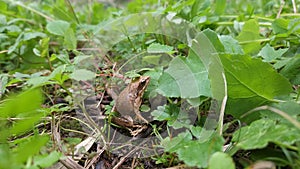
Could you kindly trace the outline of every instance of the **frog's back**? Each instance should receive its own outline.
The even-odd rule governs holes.
[[[123,116],[131,116],[131,117],[135,115],[134,111],[134,107],[131,100],[129,95],[128,92],[126,93],[127,90],[126,90],[122,92],[121,92],[119,96],[116,101],[116,105],[115,107],[116,111],[120,113]]]

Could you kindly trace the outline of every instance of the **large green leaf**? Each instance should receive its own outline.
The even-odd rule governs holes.
[[[191,50],[187,58],[179,56],[173,59],[170,64],[168,68],[160,78],[159,83],[158,92],[163,95],[169,97],[193,98],[201,96],[211,96],[210,89],[210,82],[208,78],[208,73],[199,57]]]
[[[248,56],[242,55],[234,55],[222,54],[220,57],[224,68],[227,82],[228,90],[228,97],[227,112],[228,112],[236,116],[239,116],[249,110],[266,102],[271,101],[276,97],[288,94],[292,89],[292,87],[288,80],[279,74],[274,70],[270,64],[263,62],[259,59]]]
[[[292,128],[286,125],[282,124],[279,123],[274,120],[268,119],[269,118],[264,118],[253,122],[250,126],[243,127],[239,130],[234,133],[232,141],[236,142],[238,147],[246,150],[262,148],[266,147],[269,142],[285,144],[290,145],[294,143],[295,142],[300,140],[300,133],[298,129],[296,128]]]

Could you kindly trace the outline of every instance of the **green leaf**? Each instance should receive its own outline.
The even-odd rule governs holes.
[[[159,85],[157,91],[161,94],[168,97],[194,98],[202,95],[205,96],[211,96],[210,89],[210,82],[208,78],[208,73],[199,57],[194,53],[191,49],[187,58],[180,56],[177,57],[172,60],[167,70],[163,74],[159,80]]]
[[[0,158],[0,168],[4,168],[2,169],[8,168],[12,168],[14,164],[15,165],[12,161],[13,161],[12,156],[11,149],[10,149],[8,144],[3,143],[3,140],[7,141],[6,140],[6,138],[5,139],[1,138],[2,137],[6,137],[3,134],[4,133],[0,133],[3,135],[1,136],[0,136],[0,142],[1,140],[0,149],[0,156],[3,158]],[[1,122],[0,124],[1,126]]]
[[[189,166],[196,166],[200,168],[204,168],[208,166],[209,158],[210,160],[211,155],[215,153],[215,152],[222,151],[223,143],[224,143],[223,138],[218,135],[217,135],[210,140],[204,142],[197,140],[193,140],[189,141],[184,144],[177,150],[176,151],[180,160],[184,161],[185,164]]]
[[[192,41],[192,47],[191,45],[192,50],[196,52],[198,56],[201,60],[208,71],[208,75],[210,82],[211,92],[212,97],[217,100],[220,101],[224,98],[225,94],[225,85],[224,80],[222,75],[223,71],[223,67],[219,58],[218,52],[219,53],[224,53],[225,51],[223,44],[220,41],[217,34],[213,31],[209,29],[207,29],[197,35],[196,39]]]
[[[9,31],[7,32],[13,33],[17,33],[22,32],[21,28],[15,25],[10,25],[6,26],[0,27],[0,32]]]
[[[262,56],[265,62],[271,62],[275,60],[276,59],[280,58],[288,49],[289,48],[283,49],[279,49],[275,51],[275,49],[268,44],[266,44],[261,50],[258,55],[258,56]]]
[[[206,130],[199,126],[190,126],[190,130],[194,137],[197,137],[195,138],[200,139],[206,141],[206,139],[209,139],[209,136],[213,135],[216,132],[213,130]]]
[[[238,147],[243,149],[246,150],[263,148],[267,146],[269,142],[278,143],[289,145],[290,145],[300,140],[300,133],[298,129],[296,128],[292,128],[289,126],[282,124],[279,123],[273,120],[266,118],[265,118],[252,122],[250,126],[247,126],[243,127],[239,130],[234,133],[232,141],[236,142]]]
[[[216,0],[216,6],[215,11],[216,15],[222,15],[224,12],[226,8],[226,2],[227,4],[226,0]]]
[[[71,24],[65,21],[60,20],[56,20],[56,21],[49,22],[46,27],[47,30],[51,33],[55,35],[57,35],[64,36],[68,29],[69,29],[70,25]]]
[[[53,84],[53,82],[48,81],[52,78],[48,76],[43,77],[45,76],[41,76],[39,77],[35,77],[28,79],[27,84],[31,86],[32,84],[32,87],[36,87],[41,86],[48,84]]]
[[[226,35],[222,35],[221,37],[220,35],[220,40],[224,46],[225,49],[225,53],[232,54],[244,54],[243,50],[239,44],[238,41],[231,37],[232,36]]]
[[[171,140],[170,137],[167,137],[163,140],[162,140],[161,144],[164,148],[165,151],[173,153],[174,152],[175,152],[183,146],[188,142],[192,140],[192,135],[188,132],[181,132],[181,133],[177,135],[179,136],[173,137]]]
[[[211,157],[209,161],[208,169],[235,169],[235,165],[232,158],[228,154],[221,152],[218,152],[214,153]]]
[[[26,32],[28,33],[24,33],[24,35],[23,40],[26,41],[39,37],[43,38],[47,36],[47,35],[41,32]]]
[[[47,154],[43,156],[36,156],[34,159],[34,165],[37,166],[44,168],[50,167],[59,160],[62,156],[62,154],[56,151],[53,151],[49,154]]]
[[[60,54],[56,55],[57,54],[53,54],[50,56],[55,55],[56,58],[57,58],[65,64],[71,64],[71,62],[69,56],[66,54]],[[75,60],[77,57],[77,56],[73,59]]]
[[[75,65],[81,65],[85,62],[89,62],[93,60],[91,59],[94,59],[92,55],[79,55],[75,57],[73,63]],[[67,58],[69,57],[67,56],[66,56]],[[91,60],[86,60],[89,59]]]
[[[295,85],[299,85],[300,83],[300,55],[296,55],[296,56],[289,60],[285,67],[280,71],[281,74],[290,80],[291,83]]]
[[[11,117],[15,117],[21,114],[31,113],[36,111],[40,106],[42,102],[43,98],[39,89],[35,89],[33,90],[29,90],[9,99],[2,103],[0,107],[0,117],[5,118]]]
[[[146,55],[148,56],[144,56],[142,59],[142,61],[147,63],[155,65],[159,65],[160,60],[161,56],[159,55]]]
[[[43,57],[47,57],[49,54],[49,44],[50,38],[48,37],[44,38],[40,41],[41,50],[41,52],[40,56]]]
[[[147,48],[147,52],[150,53],[173,53],[173,47],[171,46],[164,45],[157,43],[153,43]]]
[[[299,33],[300,27],[300,19],[298,18],[291,20],[288,25],[287,30],[288,28],[288,32],[286,33],[290,34],[295,33]]]
[[[259,33],[259,26],[257,21],[253,19],[250,20],[246,21],[241,32],[240,33],[236,38],[241,44],[242,42],[242,46],[246,54],[258,52],[258,51],[260,48],[260,42],[256,40],[262,39]]]
[[[70,74],[70,78],[75,80],[80,81],[80,80],[83,81],[90,80],[94,78],[95,78],[95,73],[85,69],[80,69],[76,70],[72,73]]]
[[[27,142],[26,142],[19,145],[20,146],[16,148],[14,153],[13,156],[16,162],[21,163],[26,162],[28,158],[34,155],[40,151],[41,147],[42,147],[48,142],[49,138],[49,136],[47,135],[39,135],[31,137]]]
[[[159,106],[157,109],[157,110],[152,111],[151,114],[152,115],[154,120],[158,120],[161,121],[166,120],[170,120],[171,118],[171,116],[168,112],[167,114],[165,107],[167,106]]]
[[[68,28],[65,33],[64,36],[64,45],[66,49],[71,50],[72,50],[76,49],[77,45],[77,39],[74,32],[72,28]]]
[[[285,102],[273,103],[273,104],[269,106],[271,106],[277,109],[282,111],[292,118],[297,119],[299,116],[300,118],[300,111],[299,113],[300,108],[300,104],[296,103],[298,102],[291,101],[287,101]],[[283,124],[287,125],[291,127],[295,127],[292,123],[283,117],[278,114],[273,112],[274,111],[266,110],[261,110],[263,111],[259,111],[262,117],[263,116],[265,118],[271,119],[280,123]]]
[[[238,117],[242,114],[248,111],[253,108],[258,106],[266,102],[271,101],[276,97],[289,94],[291,92],[292,88],[291,84],[282,76],[275,71],[270,64],[263,62],[259,59],[248,56],[240,55],[230,55],[224,54],[220,56],[221,60],[224,67],[226,79],[227,80],[228,96],[227,112],[232,114]]]
[[[33,128],[36,122],[38,122],[43,115],[44,117],[44,114],[37,111],[41,104],[43,99],[41,93],[39,89],[33,89],[35,90],[30,90],[18,95],[13,98],[6,101],[0,106],[0,113],[1,111],[0,117],[5,118],[3,119],[17,117],[21,119],[16,122],[14,122],[12,126],[9,128],[6,127],[4,131],[1,125],[5,125],[6,125],[6,121],[1,121],[4,123],[2,124],[0,122],[0,132],[5,136],[4,132],[6,132],[12,135],[17,135],[22,134],[27,131]]]
[[[280,34],[287,33],[288,29],[287,29],[289,22],[288,20],[281,18],[277,18],[277,20],[276,18],[272,24],[272,28],[275,34]]]
[[[0,25],[6,25],[7,24],[7,20],[5,15],[2,15],[2,14],[0,15]],[[4,2],[0,2],[0,7],[2,7],[2,5]],[[0,8],[0,9],[2,9]]]
[[[192,140],[192,135],[188,132],[183,132],[178,135],[179,136],[174,137],[171,139],[168,137],[164,139],[161,143],[165,150],[166,151],[172,153],[176,152],[178,155],[179,159],[189,166],[196,166],[200,168],[207,167],[210,156],[216,152],[221,151],[223,146],[224,141],[222,137],[220,135],[216,134],[211,134],[206,137],[208,138],[201,138],[201,140]],[[212,132],[206,131],[210,134]]]
[[[19,45],[22,41],[23,39],[24,33],[22,33],[24,32],[20,33],[14,44],[15,45],[10,46],[7,53],[10,54],[16,50]]]
[[[69,9],[64,7],[66,6],[61,7],[63,6],[62,5],[68,5],[65,3],[63,4],[62,3],[61,6],[55,6],[53,9],[53,15],[57,18],[61,20],[67,21],[70,22],[76,22],[76,19],[75,19],[70,11],[66,11],[66,9]]]
[[[5,92],[7,83],[8,83],[8,75],[6,74],[0,74],[0,99]]]
[[[44,115],[44,114],[40,112],[37,112],[33,113],[27,113],[26,115],[22,114],[22,116],[17,116],[23,119],[14,124],[9,130],[10,134],[14,135],[18,135],[22,134],[31,129],[32,129],[37,122],[40,121],[41,117],[45,116]]]

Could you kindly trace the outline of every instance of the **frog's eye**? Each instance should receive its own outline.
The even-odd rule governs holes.
[[[146,84],[146,80],[142,80],[140,84],[142,85],[140,86],[145,86]]]

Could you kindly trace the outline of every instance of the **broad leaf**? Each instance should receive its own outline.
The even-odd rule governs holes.
[[[194,52],[190,51],[190,55],[186,58],[180,56],[173,59],[170,64],[169,67],[160,78],[159,83],[158,92],[163,95],[168,97],[172,97],[193,98],[198,97],[202,95],[205,96],[211,96],[210,89],[210,82],[208,78],[208,73],[200,59]]]
[[[232,140],[237,143],[237,146],[243,149],[247,150],[254,149],[263,148],[267,146],[269,142],[285,144],[290,145],[294,143],[295,142],[300,140],[300,133],[298,129],[296,128],[292,128],[288,126],[267,118],[264,118],[253,122],[250,126],[243,127],[239,130],[234,133],[233,138]]]
[[[290,82],[282,76],[275,71],[272,66],[267,63],[263,62],[259,59],[248,57],[250,56],[238,55],[227,55],[225,54],[220,56],[222,63],[224,67],[226,77],[228,89],[228,97],[227,112],[228,112],[238,117],[242,114],[249,110],[266,102],[271,101],[276,97],[289,94],[292,88]]]

